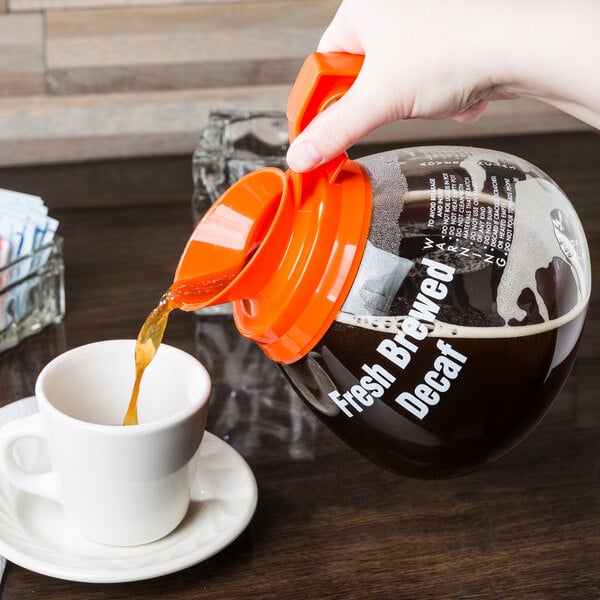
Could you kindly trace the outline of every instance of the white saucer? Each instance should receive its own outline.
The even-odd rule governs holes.
[[[83,538],[68,520],[59,504],[17,490],[0,477],[0,555],[12,562],[30,570],[57,578],[85,582],[107,583],[142,580],[172,573],[198,563],[214,555],[233,541],[245,528],[254,514],[257,501],[257,486],[253,473],[245,461],[233,448],[211,433],[206,432],[202,441],[190,508],[184,520],[177,529],[163,539],[141,546],[122,548],[102,545]],[[46,460],[37,441],[33,440],[21,440],[17,451],[22,462],[33,470],[43,470]],[[37,411],[35,398],[27,398],[0,408],[0,427],[8,421]]]

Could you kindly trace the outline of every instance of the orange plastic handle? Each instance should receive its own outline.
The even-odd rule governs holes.
[[[305,61],[297,77],[288,99],[287,114],[289,129],[290,142],[294,140],[316,115],[347,92],[354,82],[363,65],[364,56],[344,53],[312,53]],[[316,178],[324,175],[330,183],[334,181],[348,157],[345,152],[311,172],[302,174],[290,171],[296,204],[300,203],[304,190],[311,187]]]

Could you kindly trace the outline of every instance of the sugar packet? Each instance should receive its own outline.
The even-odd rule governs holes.
[[[0,189],[0,269],[25,256],[32,254],[44,246],[52,242],[58,227],[58,220],[48,216],[48,210],[41,197],[5,189]]]
[[[20,192],[0,188],[0,333],[10,326],[15,327],[32,312],[32,302],[30,298],[37,281],[26,281],[46,263],[52,252],[51,246],[58,227],[58,221],[48,215],[48,209],[41,197]]]

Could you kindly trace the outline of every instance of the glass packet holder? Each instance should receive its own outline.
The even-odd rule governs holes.
[[[198,143],[192,158],[192,171],[194,187],[192,202],[192,212],[195,225],[207,210],[228,188],[245,175],[257,169],[269,166],[287,170],[285,156],[289,145],[288,122],[284,112],[276,111],[250,111],[215,109],[210,112],[208,122],[201,130]],[[231,307],[228,303],[201,309],[198,313],[202,315],[231,315]]]
[[[22,257],[0,268],[0,353],[15,346],[22,340],[38,332],[50,324],[62,322],[65,312],[64,267],[62,252],[62,238],[57,236],[53,241],[30,254]]]

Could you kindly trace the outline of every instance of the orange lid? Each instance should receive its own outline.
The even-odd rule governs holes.
[[[333,322],[350,289],[359,266],[366,241],[371,216],[371,189],[367,173],[343,154],[309,173],[303,174],[271,168],[261,169],[242,178],[222,195],[198,224],[183,253],[175,277],[175,281],[210,282],[220,277],[230,282],[207,302],[204,297],[197,305],[192,301],[181,307],[188,310],[229,301],[234,302],[234,319],[239,332],[258,343],[269,357],[280,363],[294,362],[309,352]],[[339,53],[314,54],[307,58],[289,96],[288,116],[292,141],[316,114],[345,93],[355,79],[362,65],[363,57]]]

